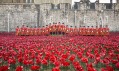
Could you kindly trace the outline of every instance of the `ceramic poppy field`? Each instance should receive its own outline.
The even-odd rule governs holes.
[[[0,35],[0,71],[119,71],[119,34],[115,34],[117,35],[103,36],[75,36],[71,37],[61,36],[23,36],[5,35]]]

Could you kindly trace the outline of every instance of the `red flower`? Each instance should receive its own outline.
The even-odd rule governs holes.
[[[35,65],[33,66],[31,66],[31,70],[39,70],[40,67]]]
[[[71,64],[68,62],[64,61],[63,64],[63,66],[69,66]]]
[[[118,61],[119,60],[111,60],[113,64],[116,64]]]
[[[108,71],[104,68],[101,68],[101,71]]]
[[[63,54],[62,57],[62,58],[67,59],[68,57],[68,55],[67,54]]]
[[[34,63],[33,60],[28,60],[28,64],[30,64],[30,65]]]
[[[86,70],[91,71],[95,71],[97,70],[92,67],[88,67],[88,69]]]
[[[37,58],[36,59],[36,63],[39,64],[41,63],[41,59]]]
[[[119,60],[119,53],[117,56],[118,62]]]
[[[82,67],[80,66],[75,66],[76,71],[84,71]]]
[[[69,59],[70,61],[74,61],[75,59],[75,55],[71,55]]]
[[[41,62],[42,64],[47,65],[48,63],[46,59],[43,59]]]
[[[56,57],[54,55],[50,57],[50,60],[53,64],[56,60]]]
[[[107,66],[109,64],[109,60],[105,58],[106,59],[103,59],[102,63],[106,64]]]
[[[64,58],[60,58],[60,62],[62,63],[66,60]]]
[[[86,65],[88,66],[86,67],[93,67],[93,64],[91,63]]]
[[[0,71],[8,71],[8,66],[1,66],[0,69]]]
[[[18,66],[15,71],[23,71],[23,66]]]
[[[23,60],[23,64],[26,65],[30,64],[29,63],[29,61],[27,60]]]
[[[81,60],[82,57],[82,53],[80,52],[78,52],[77,55]]]
[[[46,56],[49,57],[50,57],[51,53],[50,55],[50,52],[45,52]]]
[[[11,59],[11,57],[8,61],[9,64],[15,64],[16,63],[15,59]]]
[[[60,71],[59,67],[56,67],[51,70],[53,71]]]
[[[102,68],[101,71],[114,71],[112,67],[110,66],[105,67],[107,68]]]
[[[96,63],[100,62],[100,57],[96,57]]]
[[[78,61],[74,61],[73,64],[75,66],[76,66],[80,65]]]
[[[79,63],[80,62],[76,61],[72,63],[74,64],[73,65],[76,70],[77,71],[83,71],[83,69]]]
[[[93,54],[89,54],[89,58],[93,59],[94,57],[94,55]]]
[[[18,60],[18,62],[22,63],[21,62],[23,61],[22,57],[19,57]]]
[[[118,68],[119,70],[119,62],[117,63],[116,64],[116,68]]]
[[[88,59],[84,57],[81,59],[82,62],[87,63],[88,61]]]
[[[49,56],[47,56],[43,57],[47,60],[49,59]]]
[[[32,53],[31,56],[31,58],[35,58],[36,57],[35,53]]]
[[[107,66],[106,69],[109,71],[114,71],[114,70],[111,66]]]
[[[60,66],[60,62],[59,61],[55,61],[54,64],[57,68],[58,67]]]

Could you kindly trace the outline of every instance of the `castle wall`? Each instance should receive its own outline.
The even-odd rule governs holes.
[[[91,9],[85,10],[85,8],[79,8],[78,10],[72,9],[53,9],[53,4],[48,3],[50,4],[48,4],[40,4],[42,5],[36,4],[37,5],[33,4],[17,4],[3,5],[5,4],[0,5],[0,31],[15,31],[15,29],[17,26],[21,27],[23,25],[31,27],[40,26],[45,26],[49,24],[50,23],[56,22],[59,23],[57,22],[65,23],[63,24],[70,26],[68,27],[73,26],[73,27],[75,26],[79,27],[80,26],[95,26],[104,25],[102,26],[108,25],[111,31],[119,31],[119,14],[118,10],[114,11],[115,10],[106,10],[100,11],[99,9],[101,8],[98,8],[98,10],[89,10]],[[84,7],[83,5],[82,7]]]
[[[8,31],[9,28],[9,31],[15,31],[15,29],[18,25],[20,28],[23,24],[27,26],[27,25],[30,26],[36,26],[37,24],[37,11],[34,5],[27,6],[25,5],[0,5],[0,31]]]
[[[60,3],[68,3],[72,4],[72,0],[34,0],[34,3],[37,4],[48,3],[52,3],[56,5]]]

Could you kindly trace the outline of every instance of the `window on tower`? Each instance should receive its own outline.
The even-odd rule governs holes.
[[[95,3],[91,3],[90,5],[90,9],[95,9]]]
[[[106,5],[106,9],[112,9],[112,4],[110,3],[108,4],[104,4]]]
[[[26,3],[34,3],[34,0],[26,0]]]
[[[74,7],[74,9],[79,9],[79,2],[75,2]]]

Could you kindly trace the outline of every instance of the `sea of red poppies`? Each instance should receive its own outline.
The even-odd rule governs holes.
[[[112,35],[106,36],[72,36],[74,37],[66,36],[24,36],[6,35],[0,34],[0,71],[119,71],[119,34]]]

